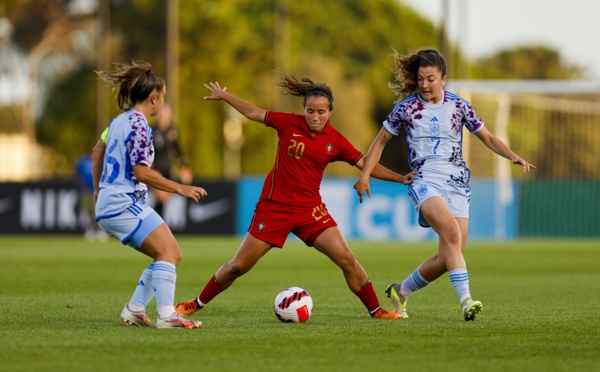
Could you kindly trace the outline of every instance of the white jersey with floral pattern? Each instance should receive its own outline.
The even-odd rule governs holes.
[[[398,135],[402,128],[405,133],[408,150],[408,158],[411,169],[419,169],[418,179],[426,174],[444,175],[448,183],[467,188],[470,175],[462,156],[462,143],[463,125],[472,133],[476,133],[484,127],[484,123],[476,114],[469,102],[450,92],[442,91],[443,98],[438,103],[434,104],[424,101],[418,93],[410,96],[395,105],[393,110],[382,124],[391,134]]]
[[[117,214],[121,212],[130,205],[137,200],[144,199],[147,191],[147,186],[136,179],[132,167],[140,163],[151,167],[154,159],[154,153],[152,131],[143,114],[134,110],[130,109],[117,116],[110,124],[106,144],[103,171],[99,185],[100,191],[96,207],[96,218],[105,217]]]

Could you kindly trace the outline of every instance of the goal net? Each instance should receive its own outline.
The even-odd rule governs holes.
[[[488,195],[495,199],[495,210],[489,213],[502,214],[507,204],[514,203],[517,208],[518,228],[517,237],[566,237],[573,238],[600,237],[600,81],[466,81],[456,80],[447,82],[446,89],[468,100],[491,132],[504,141],[520,156],[538,168],[525,176],[521,172],[521,168],[496,155],[473,136],[464,136],[464,156],[474,179],[492,179],[496,182],[495,195]],[[497,226],[497,238],[502,238],[503,226]]]

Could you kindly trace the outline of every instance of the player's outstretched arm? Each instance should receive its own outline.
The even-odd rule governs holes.
[[[393,135],[383,127],[377,136],[374,140],[369,150],[366,158],[362,167],[362,170],[360,175],[354,186],[357,193],[359,195],[360,203],[362,203],[365,191],[370,199],[371,197],[369,180],[381,158],[382,151],[386,144]]]
[[[523,167],[522,173],[528,173],[532,169],[537,169],[534,165],[529,163],[525,160],[521,158],[515,153],[501,140],[495,136],[488,130],[484,127],[479,131],[474,134],[489,148],[497,154],[506,158],[510,160],[513,164],[517,164]]]
[[[266,111],[248,102],[234,96],[226,92],[227,87],[221,88],[219,82],[211,83],[203,85],[210,91],[211,95],[203,97],[206,100],[224,100],[235,109],[247,118],[261,123],[265,123],[265,119]]]
[[[136,179],[154,188],[164,191],[178,194],[191,199],[197,202],[202,198],[206,196],[207,192],[202,187],[183,185],[168,179],[162,176],[158,173],[154,171],[144,164],[136,164],[133,168]]]
[[[409,185],[417,174],[417,170],[414,170],[404,176],[391,170],[380,164],[376,164],[376,165],[371,174],[371,177],[386,181],[401,183],[405,185]],[[354,165],[361,170],[363,169],[367,158],[363,157]]]

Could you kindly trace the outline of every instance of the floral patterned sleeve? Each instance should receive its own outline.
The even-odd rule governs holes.
[[[462,101],[463,123],[471,133],[475,133],[482,129],[484,125],[483,121],[479,118],[472,107],[467,101]]]
[[[132,128],[131,133],[127,140],[127,145],[130,161],[130,165],[133,166],[139,164],[144,164],[148,166],[152,165],[153,152],[152,135],[150,128],[149,128],[145,119],[139,115],[136,115],[130,119],[132,122]]]
[[[388,115],[386,119],[383,123],[383,127],[391,133],[396,136],[399,134],[403,120],[402,113],[399,109],[398,103],[394,108],[392,112]]]

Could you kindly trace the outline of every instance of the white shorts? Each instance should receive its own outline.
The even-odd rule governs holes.
[[[419,217],[419,224],[423,227],[430,227],[429,223],[425,219],[420,210],[422,204],[431,197],[438,196],[442,198],[446,203],[450,211],[455,218],[469,218],[469,208],[471,196],[471,191],[470,187],[460,187],[448,184],[445,180],[440,177],[440,179],[429,180],[419,179],[413,181],[408,187],[408,193],[411,201]]]
[[[101,228],[109,234],[120,240],[124,245],[128,245],[134,248],[140,247],[149,234],[164,222],[160,215],[156,212],[143,201],[139,201],[124,210],[121,214],[107,218],[99,219],[98,223]]]

